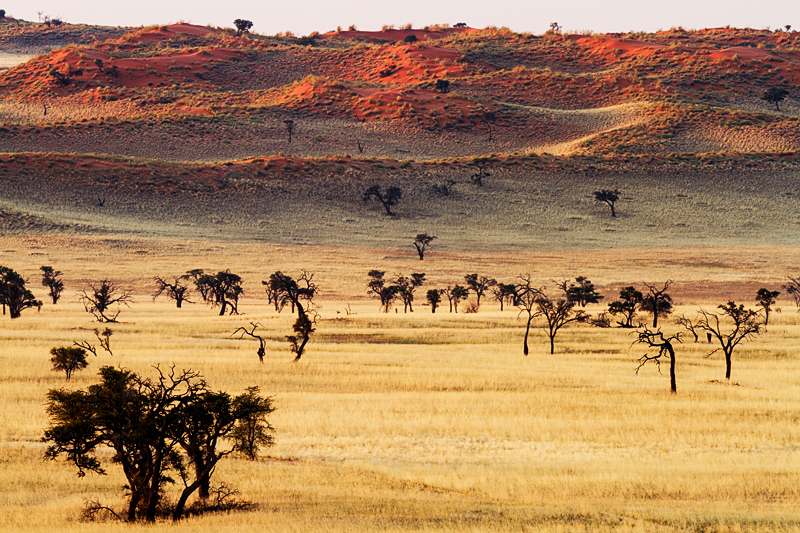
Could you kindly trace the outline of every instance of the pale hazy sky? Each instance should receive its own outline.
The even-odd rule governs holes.
[[[399,0],[391,3],[380,0],[311,0],[299,1],[230,0],[224,1],[194,0],[144,0],[119,2],[114,0],[0,0],[0,7],[10,15],[37,22],[39,11],[52,17],[60,16],[65,22],[125,26],[167,24],[182,20],[196,24],[232,27],[235,18],[252,19],[254,33],[272,34],[289,30],[300,36],[315,31],[323,32],[354,24],[361,30],[378,30],[384,24],[400,25],[411,22],[417,28],[428,24],[464,22],[473,27],[506,26],[517,32],[544,33],[552,22],[559,22],[565,30],[592,30],[598,32],[652,31],[680,26],[687,29],[726,26],[760,28],[792,25],[800,31],[800,0],[774,0],[765,5],[751,0],[556,0],[545,2],[534,0]]]

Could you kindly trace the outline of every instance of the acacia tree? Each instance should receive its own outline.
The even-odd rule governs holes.
[[[653,316],[653,328],[657,328],[657,322],[659,317],[667,317],[672,311],[672,297],[666,292],[673,281],[668,279],[664,284],[663,288],[658,288],[654,285],[644,283],[648,290],[647,294],[643,296],[640,308],[644,311],[651,313]]]
[[[515,305],[516,297],[516,285],[513,283],[508,284],[502,283],[495,283],[490,289],[494,297],[500,303],[500,311],[503,311],[505,301],[509,301],[510,305]]]
[[[617,322],[620,327],[627,328],[633,328],[632,322],[635,315],[641,306],[644,298],[643,294],[632,286],[628,286],[621,290],[619,296],[619,300],[610,303],[608,311],[613,315],[622,315],[624,320]]]
[[[413,243],[417,251],[420,260],[424,260],[424,253],[426,249],[436,237],[435,236],[431,236],[425,233],[420,233],[422,234],[417,234]]]
[[[762,94],[761,99],[770,103],[772,103],[776,106],[776,110],[780,113],[779,103],[784,100],[789,93],[786,89],[777,87],[770,87]]]
[[[554,355],[554,340],[559,330],[567,324],[573,322],[584,322],[588,320],[590,316],[581,310],[574,310],[575,303],[564,299],[551,299],[541,291],[535,301],[538,315],[545,317],[545,324],[543,327],[550,340],[550,353]]]
[[[726,363],[726,379],[730,381],[732,354],[738,344],[745,340],[751,339],[760,333],[761,323],[758,311],[745,309],[743,303],[738,306],[730,300],[727,304],[718,306],[722,313],[713,313],[700,309],[700,316],[696,326],[706,331],[720,343],[720,347],[706,355],[710,356],[719,351],[723,353]],[[720,321],[721,317],[732,323],[729,330]]]
[[[271,434],[274,430],[266,417],[276,409],[272,406],[273,397],[261,397],[259,387],[253,386],[246,389],[244,393],[234,399],[234,407],[238,415],[238,423],[229,436],[234,442],[237,450],[251,460],[255,460],[260,449],[270,447],[275,443],[274,438]]]
[[[764,310],[764,330],[766,331],[768,325],[771,308],[780,294],[780,291],[772,291],[766,288],[762,288],[757,291],[756,300],[757,304]]]
[[[297,280],[278,271],[271,276],[275,281],[277,291],[276,295],[281,308],[289,305],[298,312],[298,317],[293,326],[294,335],[286,336],[286,340],[290,342],[291,350],[295,355],[295,362],[299,361],[303,354],[307,343],[315,329],[317,315],[313,308],[313,299],[319,294],[319,289],[313,281],[314,274],[303,270]]]
[[[579,276],[574,280],[579,283],[577,285],[570,283],[566,280],[557,284],[561,288],[565,295],[567,301],[577,304],[584,308],[589,303],[599,303],[604,297],[597,292],[592,282],[587,278],[583,276]]]
[[[598,202],[605,203],[610,207],[612,217],[616,217],[615,204],[619,199],[620,191],[616,189],[601,189],[600,191],[596,191],[593,193],[596,201]]]
[[[230,315],[238,314],[238,301],[243,293],[241,285],[242,281],[241,277],[232,273],[228,270],[219,272],[215,275],[207,274],[201,269],[196,269],[187,272],[188,279],[193,279],[195,286],[203,301],[209,304],[213,308],[219,306],[220,308],[219,316],[224,316],[230,306]]]
[[[91,313],[99,323],[115,323],[121,311],[121,305],[129,307],[133,300],[130,289],[121,289],[114,283],[104,278],[98,285],[89,284],[89,288],[82,290],[80,298],[86,311]],[[116,305],[116,309],[111,309]]]
[[[263,360],[265,353],[265,339],[261,336],[256,334],[255,331],[262,324],[258,323],[251,322],[251,330],[249,331],[243,326],[238,328],[233,332],[231,336],[233,336],[241,331],[240,339],[247,335],[259,341],[259,347],[257,351],[257,355],[261,363],[263,364]]]
[[[412,273],[410,278],[400,275],[395,282],[395,284],[398,289],[397,294],[404,304],[404,314],[409,311],[413,312],[412,304],[414,299],[414,291],[425,282],[425,273]]]
[[[491,279],[485,276],[479,276],[475,273],[471,274],[465,275],[465,281],[467,286],[476,296],[476,305],[479,309],[481,298],[489,289],[497,284],[496,279]]]
[[[369,279],[367,283],[368,293],[374,294],[380,299],[381,309],[388,313],[392,304],[398,296],[400,290],[398,286],[390,284],[384,279],[385,271],[371,270],[368,274]]]
[[[458,313],[458,305],[460,301],[468,298],[469,292],[468,288],[458,285],[453,286],[449,286],[441,291],[448,299],[450,307],[450,312]]]
[[[66,376],[66,381],[70,381],[72,373],[77,370],[81,370],[87,367],[88,363],[86,359],[87,353],[84,349],[72,346],[73,347],[55,347],[50,350],[52,367],[52,371],[64,371]]]
[[[526,357],[529,353],[528,341],[531,323],[538,315],[537,301],[543,290],[542,288],[538,288],[533,286],[530,274],[520,275],[521,282],[514,285],[513,295],[514,293],[514,304],[520,311],[519,315],[526,314],[527,318],[523,346],[523,353]]]
[[[174,300],[177,308],[181,308],[183,302],[194,303],[188,300],[188,295],[190,291],[190,287],[183,282],[189,279],[189,274],[179,276],[175,276],[172,283],[161,277],[157,276],[154,279],[156,285],[156,289],[153,295],[153,301],[162,294],[166,294],[167,297]]]
[[[392,186],[383,190],[381,186],[377,185],[373,185],[366,190],[363,194],[362,199],[365,204],[372,199],[378,200],[384,207],[388,216],[394,216],[394,214],[391,210],[391,207],[396,206],[402,197],[402,191],[400,188]]]
[[[635,343],[642,344],[660,349],[656,355],[649,355],[646,353],[639,358],[639,365],[636,370],[637,376],[639,371],[646,363],[651,362],[656,364],[660,374],[660,367],[661,359],[665,354],[669,356],[670,364],[670,389],[672,394],[676,394],[675,353],[673,342],[682,343],[680,333],[666,338],[660,330],[653,331],[644,326],[642,330],[638,332],[638,337]]]
[[[234,24],[237,29],[236,36],[240,36],[244,33],[248,33],[250,29],[251,29],[253,25],[252,21],[247,20],[243,19],[235,19]]]
[[[168,474],[174,470],[184,482],[184,488],[171,516],[175,520],[180,519],[189,496],[207,484],[219,460],[237,449],[221,450],[217,448],[221,440],[231,435],[236,427],[249,416],[245,395],[232,399],[225,393],[211,391],[200,375],[191,371],[175,371],[174,367],[165,372],[156,367],[157,379],[145,378],[131,371],[105,366],[100,369],[100,382],[82,390],[53,389],[48,392],[46,409],[51,422],[42,439],[50,444],[44,455],[51,460],[63,456],[77,468],[80,478],[88,472],[105,474],[105,468],[95,454],[98,448],[110,447],[114,451],[113,462],[121,466],[127,481],[128,500],[126,518],[130,522],[142,519],[148,522],[155,522],[165,486],[175,480]],[[185,462],[190,464],[195,475],[190,477]]]
[[[43,303],[36,299],[32,292],[25,287],[26,281],[22,276],[13,270],[4,266],[0,266],[0,303],[3,307],[3,314],[5,314],[7,306],[11,320],[20,317],[23,310],[33,307],[40,309]]]
[[[426,299],[431,307],[432,313],[435,313],[440,304],[442,300],[441,296],[442,292],[438,289],[429,289],[426,294]]]
[[[64,284],[60,277],[63,272],[54,270],[52,266],[41,266],[40,270],[43,274],[42,285],[48,288],[51,299],[53,304],[56,305],[64,289]]]

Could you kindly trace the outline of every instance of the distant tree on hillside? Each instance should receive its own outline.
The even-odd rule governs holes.
[[[48,288],[50,296],[54,305],[58,302],[63,291],[64,285],[60,277],[63,273],[60,271],[55,271],[52,266],[43,266],[39,268],[43,272],[42,285]]]
[[[615,204],[619,200],[620,191],[616,189],[602,189],[599,191],[595,191],[594,193],[595,201],[605,203],[610,207],[612,217],[616,217]]]
[[[417,251],[420,260],[424,260],[424,253],[426,249],[430,244],[436,237],[435,236],[431,236],[425,233],[420,233],[422,234],[417,234],[413,243]]]
[[[478,169],[477,173],[470,176],[471,181],[482,188],[483,185],[483,179],[491,175],[486,171],[486,167],[489,165],[489,161],[490,160],[478,157],[473,160],[471,164]]]
[[[440,93],[445,94],[443,93],[448,93],[449,91],[450,82],[448,80],[442,79],[437,79],[435,83],[435,90]]]
[[[404,42],[409,44],[417,42],[418,40],[417,36],[413,34],[409,34],[404,38]]]
[[[780,112],[779,103],[785,99],[790,93],[785,89],[777,87],[770,87],[765,91],[761,97],[762,100],[775,104],[776,110]]]
[[[283,122],[286,130],[288,134],[288,142],[291,143],[292,141],[293,132],[295,125],[295,121],[291,119],[285,119]]]
[[[252,21],[247,20],[243,19],[237,19],[233,22],[237,29],[237,36],[241,36],[244,33],[248,33],[250,29],[251,29],[253,25]]]
[[[362,200],[366,203],[373,199],[379,200],[385,209],[388,216],[394,216],[391,210],[391,207],[396,206],[402,197],[402,190],[396,186],[388,187],[384,190],[380,185],[374,185],[370,187],[363,193]]]
[[[6,11],[2,9],[0,9],[0,19],[4,19],[6,14]]]

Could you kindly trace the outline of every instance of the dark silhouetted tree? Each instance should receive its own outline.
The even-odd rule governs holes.
[[[580,276],[576,278],[577,285],[570,283],[566,280],[558,284],[564,293],[567,300],[568,301],[584,307],[589,303],[599,303],[604,297],[595,290],[594,284],[584,276]]]
[[[11,319],[15,319],[20,317],[23,310],[33,307],[40,309],[43,303],[36,299],[32,292],[26,288],[26,280],[20,275],[12,269],[0,265],[0,303],[3,307],[3,314],[5,314],[7,307]]]
[[[761,99],[765,101],[773,104],[776,106],[776,110],[780,112],[779,103],[783,101],[789,94],[789,93],[786,89],[777,87],[770,87],[762,94]]]
[[[772,291],[766,288],[762,288],[757,291],[756,300],[757,304],[764,310],[764,331],[766,331],[768,325],[771,309],[780,293],[779,291]]]
[[[372,270],[368,272],[368,280],[367,284],[368,292],[375,295],[379,298],[381,307],[387,314],[391,306],[398,296],[399,291],[399,287],[388,283],[384,277],[385,271]]]
[[[422,234],[417,234],[413,243],[417,251],[420,260],[424,260],[424,254],[427,248],[436,237],[435,236],[431,236],[425,233],[420,233]]]
[[[476,306],[480,308],[481,297],[490,289],[497,284],[496,280],[474,273],[472,274],[465,275],[465,281],[467,286],[476,296]]]
[[[443,79],[437,79],[435,83],[435,90],[440,93],[444,94],[449,92],[450,81]]]
[[[409,44],[417,42],[418,40],[417,36],[413,34],[408,34],[410,35],[405,36],[404,41],[405,43],[409,43]]]
[[[183,282],[191,278],[187,275],[175,276],[172,283],[161,277],[157,276],[154,279],[156,285],[156,289],[153,295],[153,301],[162,294],[166,294],[167,297],[174,300],[177,308],[182,308],[182,302],[193,303],[187,299],[191,288]]]
[[[653,314],[653,328],[657,328],[657,322],[659,317],[667,317],[672,311],[672,299],[667,291],[673,280],[669,280],[664,283],[663,288],[659,289],[654,285],[644,283],[648,290],[647,294],[643,295],[642,303],[640,307],[643,311]]]
[[[713,313],[700,309],[700,316],[696,326],[711,334],[712,338],[716,338],[721,347],[714,350],[707,355],[710,356],[719,351],[723,353],[726,363],[726,379],[730,381],[732,355],[737,345],[743,341],[751,339],[760,333],[761,327],[760,315],[757,311],[745,309],[743,303],[737,307],[735,303],[731,301],[724,305],[719,305],[720,313]],[[729,324],[721,323],[720,318],[724,319]]]
[[[247,20],[243,19],[237,19],[233,22],[237,30],[237,36],[241,36],[244,33],[248,33],[250,29],[251,29],[253,25],[252,21]]]
[[[699,327],[696,318],[694,321],[684,315],[679,315],[675,317],[675,322],[682,327],[688,331],[693,335],[694,340],[695,344],[699,342],[699,332],[702,331]]]
[[[288,142],[290,143],[292,142],[292,138],[295,125],[295,121],[291,119],[285,119],[283,122],[286,130],[288,134]]]
[[[433,314],[435,313],[440,304],[442,300],[441,295],[441,291],[438,289],[429,289],[426,294],[426,299],[431,308]]]
[[[60,277],[63,272],[54,270],[52,266],[43,266],[39,268],[43,275],[42,282],[42,286],[47,287],[49,291],[49,295],[54,305],[56,305],[64,289],[64,284]]]
[[[404,313],[409,311],[413,312],[412,304],[414,299],[414,291],[425,282],[425,273],[412,273],[410,277],[406,277],[401,275],[396,279],[395,284],[398,288],[397,294],[404,304]]]
[[[676,394],[675,353],[673,343],[681,343],[680,332],[667,338],[660,330],[652,331],[645,326],[643,329],[638,332],[638,337],[635,343],[644,344],[649,347],[658,348],[658,353],[654,355],[650,355],[646,353],[639,358],[639,365],[636,370],[636,375],[646,363],[651,362],[656,364],[660,374],[660,368],[661,358],[665,355],[669,355],[670,369],[670,387],[671,393]]]
[[[624,320],[617,322],[620,327],[629,328],[634,327],[632,323],[634,316],[641,306],[644,298],[643,294],[632,286],[628,286],[621,290],[619,296],[619,300],[610,303],[608,311],[613,315],[622,315]]]
[[[374,185],[370,187],[363,193],[362,200],[366,203],[373,199],[378,200],[384,207],[388,216],[394,216],[391,210],[391,207],[396,206],[402,197],[402,190],[396,186],[389,187],[384,190],[379,185]]]
[[[231,315],[238,314],[238,302],[243,292],[241,285],[242,281],[241,277],[232,273],[228,270],[219,272],[215,275],[207,274],[201,269],[197,269],[187,272],[188,278],[194,280],[195,287],[199,293],[202,300],[209,304],[213,308],[218,306],[220,309],[219,316],[224,316],[229,307]]]
[[[66,375],[66,380],[70,381],[72,373],[77,370],[81,370],[87,367],[88,363],[86,359],[87,352],[79,347],[72,346],[68,347],[55,347],[50,350],[53,371],[64,371]]]
[[[100,281],[98,285],[89,284],[89,288],[82,290],[80,299],[83,304],[86,311],[91,313],[99,323],[112,323],[116,322],[121,310],[122,305],[129,307],[133,300],[130,289],[121,289],[111,281],[105,279]]]
[[[295,355],[295,362],[300,360],[311,335],[315,331],[315,327],[317,315],[313,308],[313,299],[319,294],[319,289],[313,281],[314,274],[303,270],[297,280],[279,271],[272,274],[277,282],[277,296],[280,308],[284,307],[288,304],[298,313],[298,317],[293,326],[294,335],[287,336],[286,340],[291,344],[291,350]]]
[[[491,174],[485,170],[489,166],[490,162],[488,159],[479,158],[475,158],[471,164],[477,168],[478,172],[470,176],[471,181],[480,187],[484,186],[483,185],[483,179],[491,175]]]
[[[615,204],[619,199],[620,191],[616,189],[602,189],[602,190],[594,192],[595,201],[605,203],[610,207],[612,217],[616,217]]]
[[[219,443],[232,435],[236,427],[247,418],[252,409],[242,408],[241,404],[252,404],[252,391],[232,399],[227,393],[211,391],[199,374],[189,371],[159,370],[157,379],[145,378],[131,371],[106,366],[100,369],[100,382],[82,390],[53,389],[48,392],[46,409],[51,421],[43,440],[49,443],[45,456],[53,460],[62,455],[78,468],[78,475],[83,476],[87,472],[106,473],[95,453],[98,448],[110,447],[114,451],[113,462],[120,465],[127,481],[128,500],[126,518],[130,523],[142,518],[148,522],[155,522],[166,485],[175,481],[170,472],[176,472],[183,481],[184,488],[172,512],[173,521],[181,517],[189,496],[199,489],[206,490],[217,463],[237,448],[218,450]]]
[[[494,297],[500,304],[500,311],[503,311],[504,307],[504,302],[507,302],[511,305],[515,305],[516,291],[516,285],[512,283],[511,284],[497,283],[490,288],[491,291]]]
[[[520,282],[513,286],[514,304],[520,311],[519,316],[525,313],[526,317],[526,326],[523,345],[523,353],[526,357],[529,353],[528,341],[532,320],[540,315],[537,305],[537,301],[542,294],[543,288],[533,286],[530,274],[520,275]]]
[[[238,328],[233,332],[231,336],[233,336],[240,332],[241,332],[240,339],[242,339],[244,335],[246,335],[259,341],[259,347],[257,351],[257,355],[262,364],[265,353],[265,341],[263,337],[259,335],[255,334],[255,330],[262,324],[258,323],[251,322],[251,330],[249,331],[243,326]]]
[[[458,305],[462,300],[466,300],[469,295],[469,289],[460,285],[456,285],[442,290],[442,292],[448,299],[450,306],[450,312],[458,313]]]
[[[569,323],[574,322],[584,322],[588,320],[589,316],[581,310],[574,310],[575,303],[567,301],[566,299],[551,299],[541,291],[535,302],[538,316],[544,317],[545,321],[543,328],[550,340],[550,353],[554,355],[554,340],[559,330]]]

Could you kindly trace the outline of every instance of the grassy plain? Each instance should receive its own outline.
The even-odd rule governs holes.
[[[213,388],[236,393],[253,384],[275,397],[276,446],[255,463],[237,457],[223,462],[215,476],[259,504],[259,511],[195,518],[176,526],[163,522],[147,530],[236,531],[251,528],[272,531],[636,531],[763,531],[800,529],[800,387],[800,317],[787,300],[767,332],[734,355],[733,384],[724,383],[724,364],[719,357],[705,358],[710,345],[687,342],[678,349],[678,395],[668,394],[668,377],[650,365],[635,375],[635,359],[643,353],[626,330],[571,326],[556,338],[556,355],[548,355],[545,335],[536,332],[530,357],[521,356],[522,326],[515,311],[501,311],[488,300],[478,314],[434,314],[419,304],[414,314],[377,314],[377,303],[363,295],[364,272],[378,261],[377,250],[298,247],[226,243],[218,256],[202,250],[177,252],[170,242],[139,240],[123,247],[118,240],[50,236],[2,237],[5,260],[10,264],[55,264],[69,275],[64,303],[25,313],[20,320],[1,319],[0,384],[0,444],[4,450],[0,472],[0,524],[8,531],[128,531],[131,527],[78,522],[84,499],[96,498],[113,507],[124,501],[123,478],[111,467],[107,476],[90,475],[80,480],[64,462],[44,462],[39,439],[48,422],[43,408],[44,392],[53,387],[87,387],[102,364],[121,365],[149,375],[154,364],[191,368],[204,374]],[[679,311],[691,314],[698,304],[710,308],[728,298],[748,299],[757,278],[775,285],[794,258],[771,249],[673,251],[672,274]],[[74,293],[105,270],[109,277],[137,290],[137,302],[112,329],[113,356],[100,355],[68,384],[49,368],[49,348],[92,339],[94,324]],[[544,284],[564,265],[586,270],[610,298],[623,273],[598,268],[613,252],[573,252],[506,259],[432,254],[423,264],[409,256],[393,260],[401,271],[426,270],[435,284],[459,280],[466,263],[487,274],[510,278],[526,264]],[[198,304],[181,310],[149,298],[151,276],[222,261],[245,276],[244,316],[222,317]],[[260,281],[277,268],[291,274],[303,266],[315,271],[324,290],[318,331],[302,361],[294,365],[283,337],[290,331],[291,317],[274,313],[260,295]],[[260,321],[268,338],[265,364],[259,365],[253,342],[231,338],[232,330],[251,321]],[[628,274],[632,283],[662,274],[651,269],[663,252],[640,250],[629,253],[641,259]],[[742,270],[754,256],[773,256],[773,278]],[[715,255],[741,258],[721,265]],[[697,281],[717,274],[719,283]],[[358,314],[345,314],[346,303]]]

